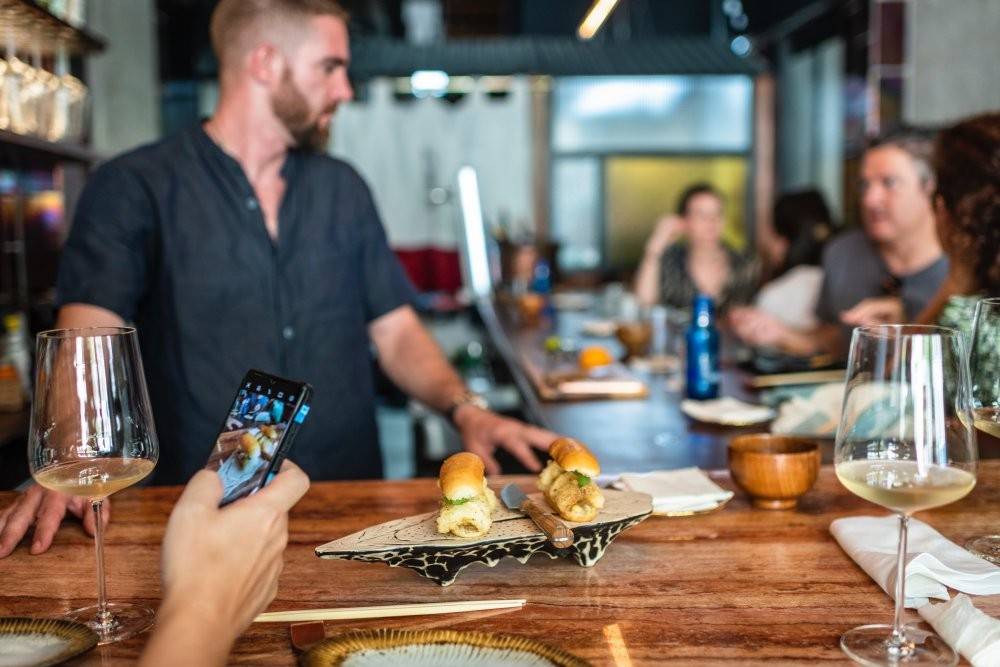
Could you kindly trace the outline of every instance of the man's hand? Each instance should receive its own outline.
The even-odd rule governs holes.
[[[286,460],[280,472],[266,488],[223,508],[218,507],[224,491],[216,473],[202,470],[193,477],[171,513],[161,551],[164,600],[158,615],[157,629],[143,656],[142,665],[185,664],[195,655],[213,665],[208,657],[220,658],[217,664],[223,664],[233,641],[275,597],[288,537],[288,512],[309,488],[309,479],[297,466]]]
[[[876,297],[863,300],[852,308],[841,313],[841,321],[848,325],[855,326],[871,326],[895,323],[905,323],[906,319],[905,311],[902,300],[897,297]]]
[[[747,344],[758,347],[765,347],[780,348],[789,336],[789,327],[772,316],[758,309],[750,307],[733,308],[729,315],[729,321],[734,333]]]
[[[549,431],[529,425],[514,419],[503,417],[491,411],[481,409],[473,405],[462,405],[455,411],[454,422],[461,436],[465,449],[483,459],[487,474],[499,474],[502,470],[493,455],[498,446],[509,452],[531,471],[536,472],[541,469],[541,465],[532,448],[547,452],[550,444],[560,436]]]
[[[34,538],[30,550],[30,554],[41,554],[49,548],[62,520],[68,511],[82,520],[84,528],[88,534],[94,535],[94,516],[88,500],[82,497],[71,496],[44,488],[34,483],[12,503],[0,512],[0,558],[8,556],[20,542],[34,523]],[[106,526],[110,516],[111,504],[109,500],[105,500],[102,506],[103,522]]]

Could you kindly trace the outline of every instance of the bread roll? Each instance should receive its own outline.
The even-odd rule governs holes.
[[[603,495],[592,479],[601,472],[598,462],[584,445],[570,438],[560,438],[551,444],[549,452],[552,458],[539,477],[538,485],[549,502],[564,519],[575,522],[584,522],[593,520],[605,502]]]
[[[492,513],[498,505],[495,494],[488,486],[484,475],[485,467],[480,458],[474,454],[463,452],[450,457],[443,463],[440,471],[438,484],[442,491],[442,501],[436,527],[441,534],[451,533],[461,538],[473,538],[485,535],[492,525]]]
[[[600,467],[596,459],[584,445],[573,439],[564,437],[556,440],[550,446],[549,455],[563,470],[579,473],[588,477],[597,477],[600,473]]]
[[[445,498],[452,500],[457,500],[475,497],[481,493],[484,479],[485,467],[482,461],[477,455],[467,452],[463,452],[454,455],[445,460],[441,467],[439,475],[439,485]]]

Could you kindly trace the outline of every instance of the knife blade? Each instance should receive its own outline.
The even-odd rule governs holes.
[[[544,532],[550,542],[558,548],[566,548],[572,545],[574,540],[574,533],[558,517],[540,506],[532,500],[515,484],[511,483],[505,486],[501,491],[501,498],[508,509],[525,514]]]

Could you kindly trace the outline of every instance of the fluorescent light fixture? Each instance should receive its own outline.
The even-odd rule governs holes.
[[[492,290],[492,280],[484,226],[476,170],[470,166],[463,166],[458,173],[458,181],[461,207],[465,234],[464,253],[466,277],[466,286],[476,298],[490,297]]]
[[[598,31],[617,4],[619,0],[596,0],[579,26],[577,33],[580,39],[587,40],[591,39]]]
[[[420,70],[413,72],[410,78],[411,88],[414,94],[420,96],[428,94],[438,96],[443,95],[447,90],[450,80],[449,76],[446,72],[438,70]]]

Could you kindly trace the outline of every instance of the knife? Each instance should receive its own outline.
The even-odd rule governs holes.
[[[526,514],[545,534],[553,545],[558,548],[566,548],[572,546],[574,539],[574,534],[557,516],[545,510],[532,500],[516,485],[512,483],[505,486],[501,492],[501,497],[504,503],[510,510]]]

